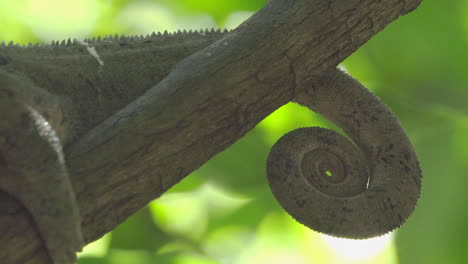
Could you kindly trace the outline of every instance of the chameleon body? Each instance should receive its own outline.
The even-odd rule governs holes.
[[[11,44],[0,46],[0,98],[15,107],[20,107],[33,118],[41,115],[51,125],[50,135],[34,141],[38,149],[57,158],[47,163],[40,175],[29,170],[8,172],[8,163],[16,163],[21,157],[13,157],[0,164],[0,189],[18,198],[29,210],[36,221],[54,264],[75,262],[74,252],[80,250],[82,243],[79,231],[80,222],[75,198],[66,171],[66,158],[60,159],[60,149],[53,146],[56,141],[51,135],[55,133],[61,144],[65,147],[162,80],[179,61],[213,43],[227,33],[212,30],[134,37],[108,37],[90,40],[54,42],[49,45],[24,47]],[[267,169],[271,187],[280,204],[297,220],[313,229],[340,237],[363,238],[383,234],[401,225],[414,209],[419,194],[421,174],[415,153],[406,135],[394,115],[373,95],[352,78],[337,70],[333,70],[310,88],[290,99],[320,113],[338,124],[354,140],[355,146],[337,133],[318,128],[304,128],[286,135],[275,144],[268,158]],[[16,137],[18,142],[24,142],[35,132],[31,127],[21,127],[21,117],[1,117],[0,127],[5,130],[0,136],[12,134],[17,130],[25,130]],[[10,155],[8,144],[2,143],[0,150],[1,158]],[[53,198],[49,190],[57,188],[63,190]],[[3,120],[14,120],[19,126],[7,125]],[[33,164],[43,163],[39,157],[31,158]],[[15,185],[10,184],[6,177],[15,177]],[[56,212],[52,220],[48,212]],[[38,199],[49,202],[37,204]],[[10,142],[3,137],[0,142]],[[23,149],[30,147],[25,143]]]

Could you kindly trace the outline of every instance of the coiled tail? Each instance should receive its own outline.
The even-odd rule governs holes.
[[[350,137],[352,141],[333,131],[319,127],[301,128],[286,134],[271,148],[267,163],[267,173],[270,185],[275,196],[284,209],[299,222],[317,231],[339,237],[359,239],[382,235],[402,225],[413,212],[420,193],[422,175],[415,151],[397,118],[379,99],[357,81],[339,70],[334,70],[296,96],[294,101],[322,115],[336,124]]]

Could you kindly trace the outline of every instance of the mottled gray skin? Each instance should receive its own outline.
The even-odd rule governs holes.
[[[9,193],[20,201],[28,210],[34,219],[38,229],[44,237],[48,251],[56,263],[72,263],[75,259],[75,252],[81,250],[83,242],[80,224],[80,214],[68,175],[59,138],[54,130],[43,116],[34,109],[42,104],[42,99],[48,99],[50,104],[42,109],[53,113],[54,99],[46,93],[33,89],[29,89],[33,84],[26,80],[0,72],[0,190]],[[30,92],[31,99],[24,93],[27,88]],[[32,97],[39,99],[32,103]]]
[[[95,40],[54,42],[50,45],[22,47],[11,44],[7,45],[0,45],[0,189],[14,196],[26,207],[33,217],[44,240],[53,264],[67,264],[76,262],[75,252],[80,251],[83,245],[78,206],[66,169],[66,159],[61,151],[62,146],[66,146],[155,85],[166,76],[177,62],[214,42],[226,32],[207,30],[198,32],[180,32],[173,34],[155,34],[145,37],[107,37]],[[13,107],[18,108],[23,115],[14,114]],[[93,47],[95,51],[94,56],[87,47]]]
[[[53,42],[49,45],[24,47],[11,44],[4,46],[0,46],[0,71],[27,79],[38,87],[61,99],[61,108],[65,110],[62,119],[55,122],[64,146],[107,118],[112,113],[120,109],[155,85],[166,76],[177,62],[209,45],[222,36],[226,32],[207,30],[203,31],[154,34],[145,37],[141,36],[126,37],[122,36],[111,36],[90,40]],[[94,48],[100,59],[96,59],[89,51],[86,45]]]
[[[2,112],[0,127],[21,132],[14,138],[19,142],[28,142],[29,137],[37,137],[33,143],[24,143],[22,155],[33,146],[41,155],[24,161],[24,165],[19,166],[14,163],[23,158],[19,155],[2,162],[10,153],[8,147],[0,140],[0,188],[18,198],[31,213],[36,222],[54,263],[74,263],[74,252],[79,251],[82,245],[78,208],[66,171],[66,157],[60,161],[61,150],[56,145],[55,134],[64,148],[116,111],[122,108],[162,80],[177,62],[211,44],[227,32],[205,31],[138,37],[108,37],[83,43],[70,41],[37,47],[0,46],[0,99],[15,107],[23,107],[30,123],[42,116],[51,124],[51,130],[42,136],[29,125],[24,127],[19,116],[11,117]],[[271,187],[280,204],[298,221],[318,231],[341,237],[362,238],[383,234],[401,225],[414,209],[419,194],[421,174],[413,148],[398,121],[378,99],[358,83],[339,71],[334,71],[292,100],[308,107],[335,122],[352,138],[359,149],[337,133],[317,128],[304,128],[287,134],[274,145],[268,159],[267,169]],[[11,172],[7,170],[9,162],[19,168],[43,164],[41,171],[27,169]],[[7,125],[3,120],[18,122],[18,126]],[[58,157],[46,162],[40,158]],[[4,176],[15,177],[14,184]],[[365,187],[370,176],[369,188]],[[333,176],[325,176],[328,170]],[[12,130],[3,134],[10,135]],[[61,190],[55,193],[49,190]]]
[[[280,203],[296,220],[317,231],[339,237],[359,239],[377,236],[387,233],[402,225],[414,210],[420,193],[422,175],[416,154],[406,134],[395,115],[373,94],[357,81],[338,69],[327,74],[312,87],[297,95],[293,100],[301,105],[305,106],[329,119],[342,129],[354,141],[355,145],[341,135],[333,131],[316,127],[298,129],[283,136],[273,147],[269,155],[267,165],[268,178],[273,192]]]

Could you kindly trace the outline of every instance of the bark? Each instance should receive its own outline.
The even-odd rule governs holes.
[[[399,1],[395,0],[381,1],[362,0],[342,1],[272,0],[265,7],[236,29],[212,45],[180,62],[167,77],[139,98],[71,144],[64,151],[69,173],[79,202],[85,241],[90,243],[110,231],[132,214],[160,195],[211,158],[234,143],[268,115],[291,100],[295,94],[319,80],[323,74],[336,66],[375,34],[399,16],[411,11],[419,4],[418,0]],[[8,260],[1,263],[48,263],[48,257],[35,225],[27,211],[9,195],[0,192],[0,244]]]

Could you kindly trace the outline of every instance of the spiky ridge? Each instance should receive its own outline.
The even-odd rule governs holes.
[[[10,41],[7,45],[4,41],[0,45],[0,50],[15,48],[45,48],[82,46],[83,42],[96,46],[114,44],[118,44],[124,42],[150,41],[162,42],[182,40],[187,38],[194,37],[201,35],[221,35],[229,32],[231,30],[223,29],[224,30],[211,28],[212,29],[188,30],[178,30],[174,32],[168,32],[167,30],[162,33],[160,32],[157,33],[153,32],[151,34],[141,35],[126,36],[123,34],[107,35],[101,38],[101,36],[89,38],[86,38],[81,41],[75,38],[73,40],[69,38],[67,40],[53,41],[50,43],[28,43],[28,45],[24,45]]]

